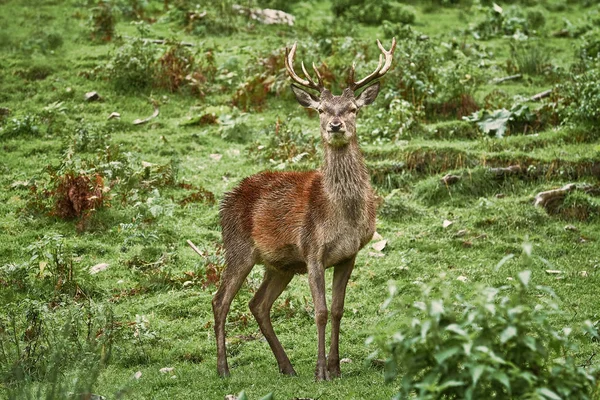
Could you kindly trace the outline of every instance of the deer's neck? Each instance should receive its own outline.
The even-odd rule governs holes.
[[[369,200],[371,193],[370,178],[361,152],[357,143],[354,141],[343,147],[337,147],[325,146],[324,159],[322,170],[324,181],[324,188],[328,197],[335,207],[339,207],[352,212],[352,214],[363,210],[365,203]]]

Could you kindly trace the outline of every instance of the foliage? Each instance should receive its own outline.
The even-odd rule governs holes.
[[[528,105],[521,103],[515,103],[510,110],[504,109],[505,108],[492,111],[485,109],[475,112],[471,116],[463,117],[464,120],[476,123],[483,133],[500,138],[506,134],[525,133],[530,130],[536,130],[539,124],[536,114],[530,110]]]
[[[537,75],[542,74],[548,70],[550,66],[549,61],[550,59],[548,50],[536,43],[531,41],[522,42],[518,41],[513,41],[511,44],[511,56],[520,73],[532,75]]]
[[[579,326],[558,328],[554,322],[558,316],[564,315],[552,290],[545,287],[529,285],[533,271],[525,270],[518,273],[518,283],[509,286],[481,288],[471,295],[452,295],[444,286],[424,285],[421,299],[412,303],[408,311],[406,306],[401,304],[392,309],[386,320],[394,329],[388,329],[378,337],[379,348],[385,355],[385,377],[389,382],[401,377],[401,389],[396,398],[436,399],[441,398],[471,399],[482,398],[529,398],[552,399],[567,398],[590,399],[595,385],[594,369],[579,366],[574,354],[580,339],[599,339],[598,332],[589,320]],[[397,289],[392,285],[390,289],[391,296],[384,305],[392,303]]]
[[[389,0],[377,2],[371,2],[363,0],[334,0],[332,3],[332,10],[336,17],[344,17],[350,20],[372,25],[379,24],[385,20],[389,21],[393,23],[411,24],[415,22],[416,16],[412,9],[399,3]]]
[[[105,41],[106,42],[111,41],[115,33],[116,18],[115,18],[111,3],[109,0],[98,0],[97,6],[92,8],[92,14],[90,19],[91,29],[91,36],[93,40]]]
[[[110,80],[116,90],[121,91],[139,91],[152,86],[157,69],[156,65],[157,53],[157,47],[153,44],[140,38],[134,38],[118,48],[105,68],[107,78]]]
[[[557,105],[562,120],[569,122],[579,122],[597,124],[600,120],[600,70],[596,69],[591,69],[586,72],[574,76],[571,81],[558,85],[556,89],[561,97]]]
[[[535,9],[531,9],[524,13],[522,8],[515,6],[511,6],[505,9],[494,3],[493,5],[488,8],[484,9],[486,13],[486,18],[475,26],[471,31],[475,38],[486,40],[494,37],[503,36],[535,35],[540,28],[544,26],[545,22],[545,17],[542,11]]]
[[[276,169],[283,169],[289,165],[293,165],[302,162],[314,162],[317,154],[317,144],[314,137],[301,129],[291,120],[282,121],[278,118],[274,127],[266,128],[264,132],[267,136],[267,144],[255,143],[248,147],[248,151],[250,155],[262,161],[269,161]]]

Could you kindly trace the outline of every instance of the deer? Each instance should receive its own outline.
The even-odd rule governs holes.
[[[296,274],[308,274],[309,287],[314,305],[314,317],[317,329],[317,357],[315,380],[320,381],[340,377],[339,338],[347,285],[355,264],[356,255],[372,238],[375,232],[376,210],[376,198],[356,133],[356,115],[361,108],[374,102],[380,90],[380,80],[390,68],[396,43],[395,37],[388,52],[377,39],[377,44],[381,52],[376,70],[359,81],[354,81],[355,65],[350,68],[348,86],[341,95],[333,95],[324,85],[322,77],[314,63],[313,67],[317,78],[316,82],[307,71],[302,61],[301,67],[305,78],[298,77],[293,66],[298,42],[285,52],[285,67],[292,81],[291,88],[300,106],[318,111],[320,120],[320,131],[324,153],[321,168],[305,172],[266,171],[245,178],[233,189],[224,195],[219,211],[225,257],[225,267],[221,274],[220,283],[212,301],[217,351],[217,372],[222,378],[230,375],[226,352],[225,323],[233,299],[255,265],[262,264],[265,268],[263,280],[249,303],[249,307],[276,359],[280,373],[294,376],[296,373],[272,326],[270,315],[272,306]],[[325,282],[325,268],[334,267],[332,287],[330,350],[326,359],[325,333],[328,316]]]

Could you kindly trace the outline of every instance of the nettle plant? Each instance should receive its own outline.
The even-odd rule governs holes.
[[[555,321],[570,319],[559,307],[556,296],[550,288],[530,285],[531,271],[525,270],[519,273],[513,284],[497,288],[489,287],[474,291],[471,295],[451,295],[450,290],[444,291],[443,285],[424,285],[421,301],[414,302],[407,313],[405,305],[400,305],[397,312],[392,310],[385,324],[398,326],[397,320],[401,317],[398,328],[368,339],[377,343],[380,350],[372,355],[385,354],[385,378],[389,383],[400,377],[401,387],[395,399],[437,399],[592,399],[596,393],[597,372],[585,362],[576,362],[577,342],[581,340],[598,340],[598,333],[593,323],[588,320],[577,327],[559,327]],[[390,297],[384,305],[396,304],[394,285],[390,285]]]

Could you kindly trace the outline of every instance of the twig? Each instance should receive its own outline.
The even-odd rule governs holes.
[[[491,83],[496,84],[498,84],[506,81],[519,79],[522,78],[522,74],[517,74],[513,75],[499,78],[496,78],[491,81]]]
[[[202,257],[204,257],[204,255],[201,250],[200,250],[195,246],[191,240],[187,240],[187,244],[198,254]]]
[[[592,360],[596,355],[598,353],[594,352],[588,359],[586,362],[578,366],[581,367],[587,367],[591,365]]]
[[[544,98],[549,97],[553,90],[551,89],[544,91],[533,96],[532,96],[530,100],[533,101],[538,101]]]
[[[154,107],[154,111],[152,115],[150,117],[143,119],[137,119],[133,121],[134,126],[135,125],[139,125],[144,124],[155,118],[159,115],[159,110],[158,106],[154,101],[153,103]]]

